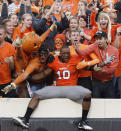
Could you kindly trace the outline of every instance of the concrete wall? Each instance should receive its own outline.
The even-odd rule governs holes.
[[[37,118],[73,118],[77,118],[81,116],[81,111],[82,109],[81,104],[74,102],[68,99],[47,99],[49,100],[44,100],[40,101],[39,105],[35,112],[33,113],[32,117]],[[88,118],[121,118],[121,99],[92,99],[92,103]],[[7,98],[0,98],[0,118],[2,117],[6,118],[11,117],[22,116],[24,115],[28,104],[30,100],[31,99],[21,98],[17,99],[11,98],[13,99]]]

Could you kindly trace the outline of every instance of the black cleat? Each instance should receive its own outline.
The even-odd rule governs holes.
[[[15,117],[14,116],[13,121],[15,124],[20,126],[24,128],[29,128],[29,122],[28,122],[23,118]]]
[[[94,130],[93,129],[90,125],[89,127],[88,121],[80,121],[78,124],[78,129],[90,131]]]

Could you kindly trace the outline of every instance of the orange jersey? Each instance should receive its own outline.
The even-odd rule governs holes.
[[[72,56],[71,57],[68,63],[64,63],[59,60],[58,56],[56,56],[53,62],[54,63],[49,63],[48,66],[53,69],[56,75],[56,85],[59,86],[70,86],[68,85],[72,86],[77,85],[78,76],[78,72],[76,68],[76,66],[80,60],[81,59],[80,57],[76,57]]]
[[[7,84],[5,83],[11,82],[11,71],[8,65],[5,61],[4,59],[7,57],[13,56],[15,52],[14,46],[6,42],[5,42],[3,46],[0,47],[0,84]]]
[[[14,29],[13,36],[13,41],[17,39],[19,37],[22,39],[25,35],[27,33],[35,31],[34,30],[32,27],[32,26],[28,29],[27,29],[23,32],[21,32],[22,24],[19,25],[19,26]]]

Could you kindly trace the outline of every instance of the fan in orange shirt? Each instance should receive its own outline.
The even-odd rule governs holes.
[[[34,30],[32,27],[32,16],[29,14],[24,14],[22,17],[22,22],[19,26],[14,29],[13,36],[13,40],[15,40],[19,37],[22,39],[25,35],[27,33],[35,31]]]
[[[69,21],[69,29],[65,32],[67,44],[70,45],[71,45],[70,39],[70,35],[71,31],[76,30],[79,28],[79,24],[77,18],[75,17],[71,17]]]
[[[54,3],[54,7],[53,11],[55,18],[56,16],[57,21],[61,21],[61,12],[65,12],[70,10],[63,10],[63,4],[62,0],[56,0]]]
[[[60,0],[58,0],[54,2],[54,10],[53,8],[54,17],[55,17],[57,21],[61,21],[61,15],[62,5],[62,1]]]
[[[75,50],[74,46],[76,45],[77,46],[78,45],[81,50],[85,49],[89,46],[87,45],[81,44],[80,41],[80,37],[81,39],[79,32],[80,31],[74,30],[76,31],[72,31],[71,34],[71,38],[72,46],[70,46],[72,56],[73,55],[79,56],[78,55]],[[97,56],[93,53],[92,53],[89,55],[92,60],[90,60],[86,62],[85,61],[80,63],[81,64],[78,64],[77,68],[81,67],[80,68],[82,69],[89,65],[92,66],[100,62]],[[83,59],[84,61],[84,58]]]
[[[88,24],[87,20],[88,21],[86,16],[83,15],[78,17],[79,27],[80,33],[83,43],[86,43],[84,44],[88,45],[90,40],[91,40],[91,32],[92,30],[86,27],[89,26],[86,24]]]
[[[121,26],[121,24],[113,25],[112,24],[110,18],[108,14],[104,12],[102,12],[99,14],[97,23],[96,25],[95,18],[96,15],[93,11],[93,14],[91,18],[91,22],[90,20],[92,26],[96,26],[94,27],[96,28],[92,29],[91,37],[93,38],[93,37],[96,33],[97,31],[101,30],[106,32],[108,37],[108,43],[114,42],[115,40],[115,34],[117,30],[118,27]]]
[[[84,44],[86,43],[81,44],[80,42],[80,38],[81,36],[79,35],[79,31],[72,31],[71,34],[71,40],[72,46],[69,46],[71,54],[71,55],[78,56],[78,55],[75,50],[75,45],[78,45],[81,50],[85,49],[89,46]],[[85,87],[91,90],[91,75],[92,75],[91,71],[81,70],[79,70],[78,73],[78,85],[84,86]],[[97,56],[93,53],[91,53],[87,56],[81,57],[83,58],[82,60],[77,66],[78,69],[82,69],[88,66],[92,66],[100,62],[100,61]]]
[[[63,0],[62,5],[63,3],[63,12],[67,11],[71,11],[73,16],[78,12],[78,2],[81,0]]]
[[[2,84],[6,84],[10,82],[11,82],[12,78],[11,77],[11,70],[9,65],[5,59],[9,59],[7,58],[12,57],[12,61],[13,59],[13,58],[15,51],[14,46],[9,43],[4,41],[4,46],[0,46],[0,51],[1,49],[0,56],[0,86]],[[3,30],[0,26],[0,30],[2,33]]]
[[[3,88],[4,90],[5,86],[6,86],[12,81],[11,72],[12,70],[13,72],[14,66],[14,62],[13,58],[15,51],[15,50],[14,46],[9,43],[5,41],[4,40],[6,36],[6,29],[2,24],[0,27],[0,96],[9,97],[15,97],[14,94],[16,95],[14,91],[10,92],[10,93],[5,95],[2,91]]]
[[[60,49],[65,43],[66,45],[66,38],[64,34],[57,34],[54,39],[54,44],[55,50],[51,53],[55,56],[60,54]]]
[[[78,9],[76,16],[80,16],[83,15],[88,17],[87,14],[87,7],[85,6],[87,6],[85,1],[82,0],[81,2],[81,0],[79,1],[77,7],[78,5],[77,9]]]

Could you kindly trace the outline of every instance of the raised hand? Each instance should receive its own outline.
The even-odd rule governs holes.
[[[22,45],[22,39],[21,39],[18,37],[13,43],[14,46],[17,47],[21,47]]]
[[[115,57],[114,55],[108,56],[108,53],[106,53],[106,59],[105,63],[104,61],[105,65],[111,63]]]
[[[51,31],[55,30],[56,28],[57,30],[57,26],[55,21],[54,21],[50,28]]]

